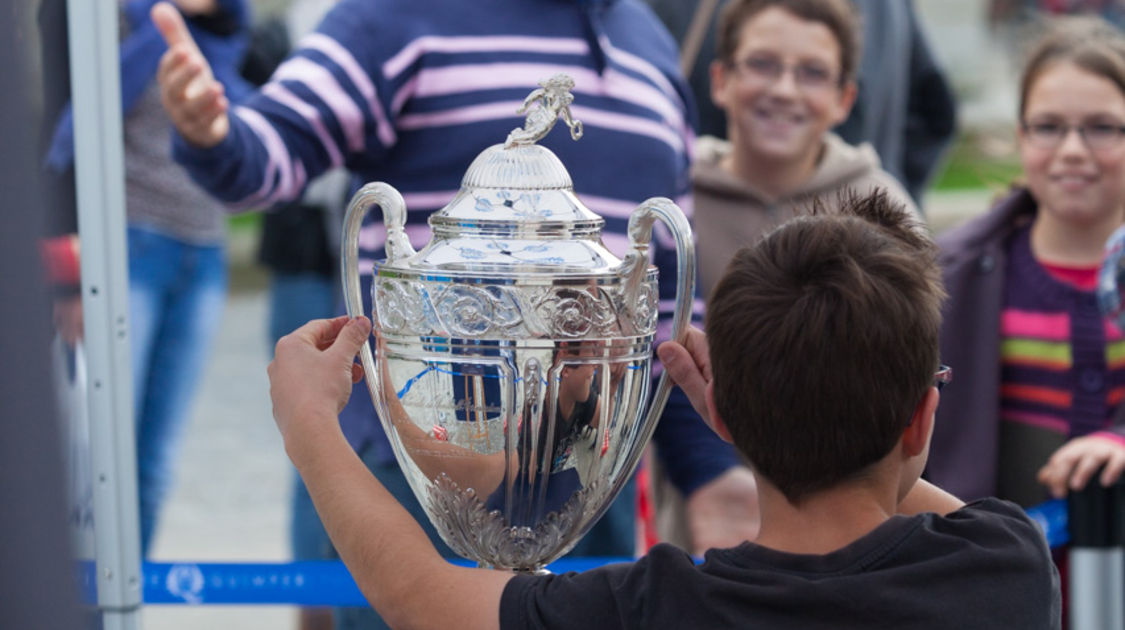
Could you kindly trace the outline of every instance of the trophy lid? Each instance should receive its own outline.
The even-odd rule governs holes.
[[[557,74],[546,80],[526,98],[518,113],[528,112],[524,126],[512,130],[505,143],[491,146],[478,155],[466,172],[458,195],[444,208],[431,216],[430,223],[437,235],[450,236],[478,228],[490,230],[517,230],[519,225],[532,224],[539,231],[550,227],[575,229],[571,236],[580,236],[592,230],[599,233],[604,221],[584,206],[574,194],[572,181],[565,167],[552,151],[535,143],[548,133],[560,117],[568,126],[573,139],[578,140],[583,134],[582,123],[572,117],[569,107],[573,100],[573,80],[565,74]]]

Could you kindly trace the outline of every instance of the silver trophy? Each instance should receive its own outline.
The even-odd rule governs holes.
[[[429,218],[432,242],[416,253],[404,233],[406,210],[402,196],[385,182],[365,185],[347,208],[342,255],[344,290],[349,316],[363,313],[357,256],[359,229],[372,205],[381,207],[386,229],[386,260],[373,265],[373,344],[364,346],[360,355],[371,395],[402,470],[433,524],[452,550],[485,566],[535,572],[568,551],[604,512],[635,469],[668,396],[670,384],[662,375],[646,414],[658,299],[657,270],[648,261],[654,221],[663,220],[674,237],[679,262],[673,336],[681,338],[689,321],[694,287],[694,249],[690,227],[681,210],[667,198],[650,198],[635,209],[628,223],[630,249],[622,261],[601,244],[602,218],[588,210],[575,195],[569,174],[552,151],[536,144],[562,118],[577,141],[583,126],[570,115],[572,78],[556,74],[529,95],[519,113],[529,109],[524,127],[513,130],[505,143],[488,147],[470,165],[456,198]]]

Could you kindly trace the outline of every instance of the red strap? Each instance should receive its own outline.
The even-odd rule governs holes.
[[[79,240],[76,234],[71,234],[43,240],[41,244],[41,253],[46,270],[48,282],[58,286],[77,286],[80,282],[79,247]]]

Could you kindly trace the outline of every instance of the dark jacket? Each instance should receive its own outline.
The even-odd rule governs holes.
[[[944,307],[940,346],[942,362],[954,367],[955,384],[944,391],[938,408],[926,478],[966,501],[996,494],[999,444],[1000,366],[1000,326],[1007,267],[1007,242],[1014,231],[1034,220],[1038,205],[1027,189],[1017,189],[986,214],[947,232],[937,239],[941,252],[939,260],[949,298]],[[1112,432],[1125,435],[1122,423],[1125,405],[1119,405]]]

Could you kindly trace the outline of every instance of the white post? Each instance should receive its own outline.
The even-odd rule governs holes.
[[[120,92],[117,2],[68,0],[69,51],[74,122],[76,187],[81,251],[82,302],[84,311],[94,508],[97,600],[106,630],[131,630],[138,627],[142,583],[140,569],[136,465],[127,320],[128,284],[124,203],[124,176]]]
[[[1125,594],[1125,551],[1120,547],[1097,548],[1075,547],[1070,552],[1069,617],[1071,630],[1125,630],[1125,604],[1122,599]]]

